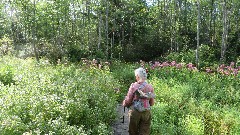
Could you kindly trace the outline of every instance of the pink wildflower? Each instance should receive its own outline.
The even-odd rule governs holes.
[[[199,70],[195,67],[194,66],[192,63],[189,63],[189,65],[188,63],[186,67],[190,70]]]
[[[209,73],[213,72],[212,71],[210,68],[206,68],[206,72]]]
[[[156,67],[160,67],[160,62],[156,61],[153,66]]]
[[[176,61],[172,61],[170,65],[173,66],[175,66],[177,64]]]
[[[234,69],[232,73],[234,76],[237,76],[238,72],[238,69]]]
[[[223,64],[219,66],[220,69],[224,69],[225,67],[225,65]]]
[[[222,65],[220,65],[217,69],[218,72],[223,73],[225,66],[223,63]]]
[[[187,64],[187,68],[193,68],[193,64],[192,63],[188,63],[190,64]]]
[[[181,64],[176,64],[176,68],[180,69],[181,67],[182,69],[182,64],[180,63]]]
[[[170,65],[166,62],[163,62],[161,65],[161,67],[166,67]]]
[[[234,67],[235,63],[233,62],[231,62],[230,65],[230,67]]]
[[[223,69],[219,68],[216,70],[220,73],[223,73],[225,71]]]
[[[225,69],[229,70],[227,71],[232,71],[234,69],[230,66],[226,66]]]
[[[229,75],[230,74],[229,71],[224,71],[224,73],[223,71],[224,75]]]

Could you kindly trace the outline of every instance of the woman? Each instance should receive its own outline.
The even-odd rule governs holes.
[[[138,111],[133,107],[134,105],[133,103],[139,99],[139,95],[138,97],[137,94],[135,94],[138,89],[141,88],[141,91],[145,93],[152,93],[154,96],[154,91],[152,85],[151,85],[146,82],[147,78],[147,75],[146,70],[140,67],[141,68],[136,69],[135,72],[136,82],[131,84],[131,85],[127,94],[123,102],[123,106],[126,107],[130,107],[129,112],[129,135],[149,135],[150,133],[151,115],[150,109],[146,109],[146,110],[142,112]],[[144,100],[150,105],[148,108],[154,104],[154,97],[149,98],[145,99]]]

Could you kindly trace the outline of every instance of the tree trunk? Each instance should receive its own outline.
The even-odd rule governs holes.
[[[115,19],[115,15],[114,17],[113,24],[112,33],[112,37],[111,50],[111,60],[113,57],[113,52],[115,39],[115,26],[116,24]]]
[[[173,29],[174,31],[173,27],[174,27],[173,19],[174,15],[173,17],[173,11],[171,10],[173,10],[171,7],[170,20],[170,26],[171,24],[170,29],[170,50],[172,53],[173,47]]]
[[[72,0],[72,5],[73,5],[72,9],[73,7],[72,11],[73,9],[73,14],[72,27],[72,37],[75,38],[76,36],[76,30],[77,32],[75,25],[76,27],[76,13],[75,6],[75,2],[76,1]],[[73,43],[76,45],[76,42]],[[73,40],[72,38],[71,40]]]
[[[175,39],[174,50],[176,53],[179,49],[179,39],[178,39],[180,35],[180,31],[181,27],[179,23],[180,21],[180,13],[181,15],[180,10],[180,4],[178,7],[177,2],[177,0],[175,0],[175,5],[174,3],[176,12],[175,15],[176,13],[175,18],[175,24],[176,28],[175,33]]]
[[[108,44],[108,17],[109,9],[108,0],[106,0],[106,26],[105,30],[106,36],[106,59],[108,59],[108,53],[109,49]]]
[[[33,23],[32,32],[33,46],[34,51],[37,62],[39,63],[38,50],[37,52],[36,43],[36,1],[34,0],[34,9],[33,13],[34,11],[33,16],[34,16]]]
[[[91,44],[90,43],[90,1],[86,1],[86,7],[87,15],[88,19],[87,17],[88,24],[87,29],[87,40],[88,38],[87,43],[87,47],[89,47],[90,48],[91,56],[93,55],[93,48]]]
[[[221,60],[220,58],[221,63],[224,63],[226,59],[225,56],[226,51],[227,47],[226,43],[227,45],[227,11],[226,4],[226,0],[223,0],[222,10],[223,12],[223,21],[222,19],[223,25],[223,29],[222,40],[221,55]]]
[[[210,20],[209,27],[210,25],[209,31],[210,29],[209,38],[209,42],[211,46],[214,46],[214,36],[212,28],[212,26],[214,15],[213,16],[214,8],[214,0],[211,0],[211,7]]]
[[[100,50],[101,41],[102,39],[101,34],[102,20],[102,15],[99,10],[99,19],[98,32],[98,45],[97,49]]]
[[[68,29],[69,24],[68,26],[69,23],[68,18],[69,20],[68,16],[67,7],[65,7],[65,9],[64,13],[65,11],[64,16],[65,20],[64,18],[65,30],[64,31],[65,41],[67,41],[68,43],[69,39],[68,36],[69,38]],[[68,5],[67,4],[67,6],[68,6]],[[64,51],[64,53],[65,53],[65,52]]]
[[[200,29],[199,31],[200,21],[200,5],[199,0],[197,0],[197,13],[198,11],[197,20],[197,42],[196,57],[196,65],[198,69],[199,67],[199,35],[200,31],[199,33]]]

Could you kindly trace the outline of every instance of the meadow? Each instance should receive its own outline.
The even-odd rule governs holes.
[[[54,65],[43,59],[38,63],[33,58],[21,59],[8,56],[0,57],[0,135],[38,135],[42,134],[57,135],[101,135],[112,134],[111,124],[119,117],[116,111],[116,105],[122,101],[131,83],[135,81],[133,72],[136,67],[143,66],[148,69],[148,82],[153,85],[156,95],[156,102],[152,109],[153,118],[151,128],[151,135],[198,135],[211,134],[215,135],[224,134],[240,134],[240,81],[239,68],[232,64],[228,66],[220,66],[215,72],[210,72],[209,69],[205,72],[199,71],[192,65],[173,62],[153,63],[123,63],[119,61],[112,62],[111,65],[105,65],[100,69],[94,64],[82,61],[76,64],[66,63],[61,63]],[[118,94],[115,90],[119,90]]]

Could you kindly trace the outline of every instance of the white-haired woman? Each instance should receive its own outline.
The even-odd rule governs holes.
[[[131,85],[129,88],[127,95],[124,100],[123,102],[123,106],[125,107],[129,107],[129,135],[148,135],[150,134],[151,114],[150,110],[150,106],[153,106],[154,102],[154,96],[150,96],[149,98],[143,98],[138,95],[140,94],[136,94],[137,92],[139,93],[139,90],[145,93],[151,93],[151,95],[154,95],[154,90],[152,86],[146,82],[147,78],[147,74],[146,70],[141,67],[135,70],[135,72],[136,82],[131,84]],[[135,101],[139,101],[140,98],[143,102],[145,109],[142,111],[137,111],[139,110],[135,108]]]

